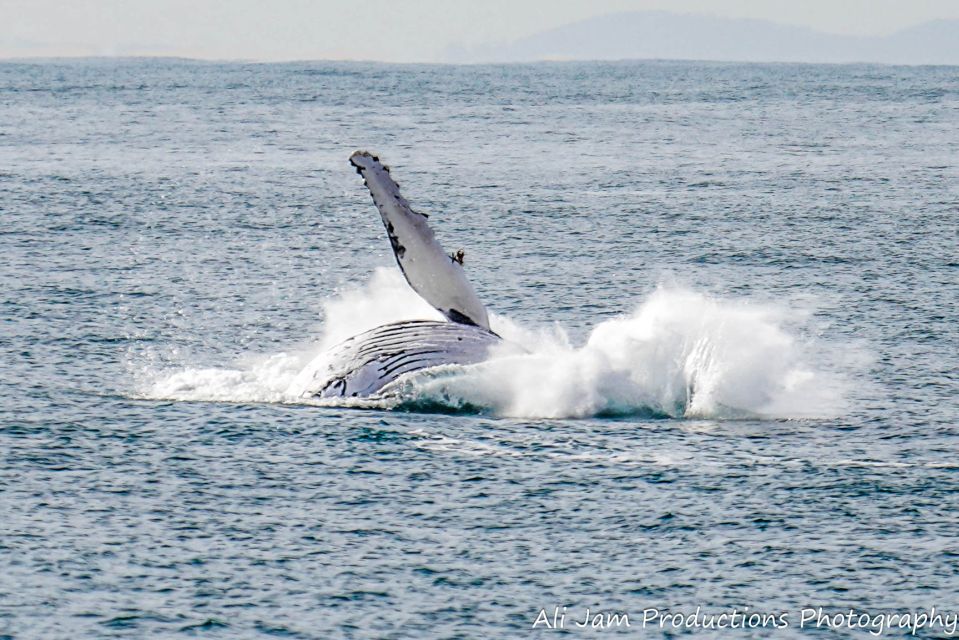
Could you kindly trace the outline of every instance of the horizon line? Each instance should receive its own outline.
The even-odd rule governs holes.
[[[585,58],[455,62],[445,61],[393,61],[369,59],[315,58],[296,58],[271,60],[236,58],[205,58],[176,55],[151,54],[143,55],[77,55],[55,56],[22,56],[0,57],[0,64],[50,64],[75,62],[170,61],[203,64],[272,65],[305,64],[370,64],[396,66],[433,66],[456,67],[557,65],[585,63],[602,64],[618,64],[635,62],[674,63],[706,63],[719,65],[834,66],[928,67],[959,67],[959,63],[920,63],[863,61],[838,61],[735,60],[700,58],[683,58],[631,57],[613,59]]]

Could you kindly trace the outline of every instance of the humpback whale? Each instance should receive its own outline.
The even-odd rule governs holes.
[[[357,150],[350,158],[350,163],[363,178],[384,225],[398,266],[412,289],[445,317],[447,321],[415,320],[386,324],[352,337],[322,353],[308,368],[304,396],[317,398],[362,397],[374,395],[404,374],[445,365],[465,365],[479,363],[489,358],[491,349],[504,341],[490,329],[488,313],[464,274],[462,249],[450,255],[441,246],[427,222],[428,215],[413,210],[386,167],[375,154]]]

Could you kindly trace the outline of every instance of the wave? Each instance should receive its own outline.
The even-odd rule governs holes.
[[[388,322],[413,319],[442,319],[438,312],[416,295],[394,269],[377,269],[369,283],[323,302],[324,322],[316,346],[299,352],[251,357],[229,368],[185,367],[162,371],[140,371],[138,397],[172,400],[297,403],[450,413],[479,413],[522,418],[580,418],[596,416],[625,416],[726,419],[763,418],[826,418],[840,415],[846,410],[848,386],[836,356],[843,351],[809,337],[810,313],[781,306],[713,297],[680,286],[660,286],[627,315],[602,322],[593,329],[584,344],[575,347],[560,325],[527,326],[493,313],[491,327],[509,341],[522,345],[528,353],[505,348],[483,363],[469,366],[447,366],[414,373],[399,379],[375,398],[318,400],[301,397],[324,350],[353,335]]]

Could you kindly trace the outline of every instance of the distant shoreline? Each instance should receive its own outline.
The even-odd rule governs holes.
[[[923,67],[948,68],[959,67],[959,63],[899,63],[864,61],[822,62],[766,60],[733,60],[678,58],[571,59],[565,60],[543,60],[488,62],[401,62],[374,60],[308,59],[274,60],[197,58],[158,55],[154,56],[92,56],[0,57],[0,65],[18,65],[29,64],[38,65],[171,63],[203,65],[337,65],[350,66],[373,65],[396,67],[497,67],[554,66],[586,64],[625,65],[638,63],[651,64],[679,64],[729,66],[785,66],[872,67]]]

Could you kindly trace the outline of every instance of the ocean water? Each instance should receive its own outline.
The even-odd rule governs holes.
[[[627,614],[631,624],[604,630],[615,636],[799,637],[803,608],[835,613],[959,612],[959,69],[944,67],[757,65],[651,62],[474,66],[394,66],[356,63],[218,64],[170,60],[95,60],[0,65],[0,638],[284,637],[303,638],[526,638],[552,634],[537,617],[566,611],[566,636],[598,634],[576,626],[589,611]],[[297,382],[322,348],[383,321],[435,315],[402,281],[374,207],[346,158],[357,147],[377,151],[448,249],[465,248],[467,274],[493,315],[493,327],[531,353],[405,378],[387,397],[353,406],[318,405],[299,398]],[[789,625],[728,630],[643,621],[645,610],[688,615],[748,611]],[[822,637],[869,636],[867,629],[830,628],[818,623]],[[919,638],[947,635],[949,621],[917,631]],[[886,625],[883,636],[907,637],[912,631]]]

